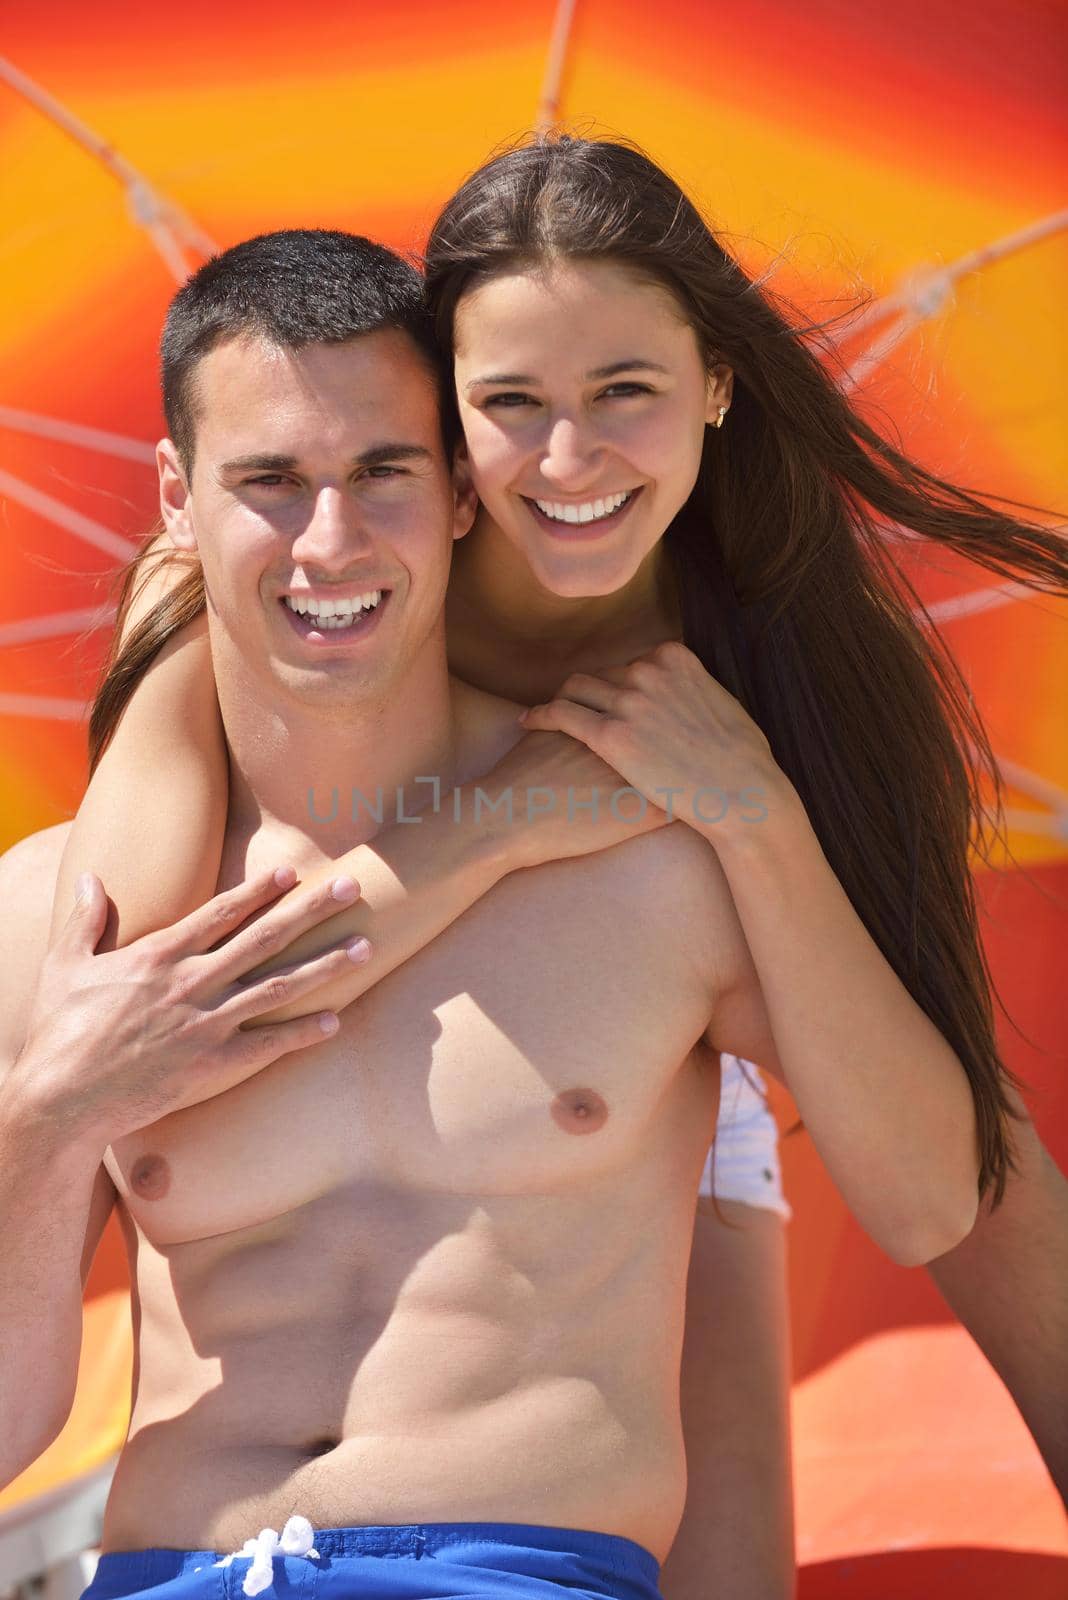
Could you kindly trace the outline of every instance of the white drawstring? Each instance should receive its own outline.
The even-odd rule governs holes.
[[[280,1536],[274,1529],[264,1528],[256,1539],[247,1539],[242,1550],[233,1552],[215,1563],[216,1568],[229,1566],[235,1558],[251,1558],[251,1563],[242,1586],[245,1595],[253,1597],[271,1585],[273,1574],[273,1560],[276,1555],[304,1556],[315,1561],[321,1558],[313,1546],[314,1531],[311,1523],[304,1516],[290,1516]]]

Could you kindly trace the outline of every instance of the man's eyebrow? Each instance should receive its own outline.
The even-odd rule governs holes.
[[[432,458],[432,452],[425,446],[399,442],[385,442],[371,447],[350,459],[350,466],[371,467],[395,461]],[[296,470],[300,465],[298,457],[289,454],[254,454],[233,458],[221,464],[218,470],[220,474],[234,474],[244,471],[279,472]]]
[[[624,372],[637,371],[648,371],[670,376],[670,369],[658,363],[636,357],[591,370],[585,374],[586,381],[602,381]],[[466,392],[483,385],[535,385],[540,380],[529,374],[508,373],[483,375],[469,381],[465,386]]]

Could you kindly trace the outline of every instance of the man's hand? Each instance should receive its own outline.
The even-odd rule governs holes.
[[[63,1139],[103,1152],[111,1142],[166,1115],[223,1093],[291,1051],[320,1043],[339,1028],[336,1013],[323,1012],[249,1030],[241,1026],[281,1003],[299,998],[369,957],[366,939],[351,940],[259,979],[244,980],[254,967],[359,896],[352,878],[326,881],[308,894],[288,896],[247,928],[241,926],[297,880],[289,866],[223,892],[174,925],[112,952],[94,954],[105,924],[108,902],[99,878],[86,873],[88,889],[75,904],[64,930],[43,961],[24,1046],[3,1085],[3,1097],[44,1115]]]

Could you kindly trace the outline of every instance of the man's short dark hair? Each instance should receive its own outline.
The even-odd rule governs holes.
[[[169,306],[161,342],[163,406],[168,429],[187,477],[193,468],[196,409],[195,367],[218,344],[233,337],[260,337],[287,351],[318,343],[332,344],[386,329],[405,332],[424,356],[441,392],[445,376],[425,302],[423,279],[413,267],[388,249],[361,236],[334,230],[294,229],[263,234],[242,242],[206,262],[180,289]]]

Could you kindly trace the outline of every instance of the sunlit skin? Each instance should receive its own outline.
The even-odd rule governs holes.
[[[506,635],[564,643],[656,625],[672,631],[657,580],[663,535],[695,484],[707,425],[730,400],[733,375],[725,365],[706,371],[696,336],[670,291],[610,262],[582,261],[499,276],[463,296],[456,313],[455,383],[471,472],[483,508],[465,548],[458,550],[452,583],[490,627]],[[549,523],[531,502],[577,505],[626,491],[635,496],[613,519],[586,527]]]
[[[214,648],[224,663],[275,700],[291,698],[329,720],[347,721],[355,700],[387,706],[396,697],[398,681],[441,654],[441,601],[453,542],[469,528],[473,505],[455,489],[442,446],[435,384],[424,360],[406,335],[390,329],[341,344],[286,351],[262,340],[229,341],[210,352],[198,365],[196,453],[188,486],[171,442],[160,445],[162,489],[170,537],[181,548],[198,551],[204,570]],[[389,591],[368,635],[310,631],[295,624],[280,598],[287,593],[326,598],[379,590]]]

